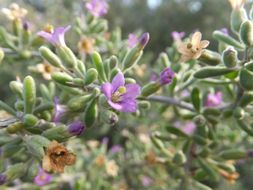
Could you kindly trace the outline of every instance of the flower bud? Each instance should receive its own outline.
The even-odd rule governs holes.
[[[245,115],[245,111],[240,107],[238,107],[234,110],[233,114],[235,118],[239,120],[243,119]]]
[[[160,84],[163,85],[169,84],[172,83],[174,76],[175,78],[175,73],[169,68],[167,68],[163,70],[160,74]]]
[[[142,36],[140,37],[138,46],[142,49],[144,49],[145,45],[146,46],[149,41],[150,37],[149,33],[145,32],[147,33],[142,34]]]
[[[92,68],[91,68],[87,70],[84,80],[84,84],[87,85],[88,85],[94,82],[98,77],[98,73],[96,69]]]
[[[92,61],[95,66],[97,70],[99,79],[103,82],[105,82],[107,80],[106,77],[104,70],[104,67],[101,56],[100,55],[98,52],[94,52],[91,57],[92,57]]]
[[[176,153],[173,158],[173,163],[174,163],[179,166],[183,165],[186,161],[186,157],[185,154],[181,151],[180,151]]]
[[[113,126],[114,125],[118,122],[118,115],[114,112],[109,110],[105,110],[107,111],[103,111],[101,114],[101,117],[104,122],[108,124]]]
[[[222,57],[223,62],[226,67],[231,68],[236,66],[238,61],[237,55],[237,51],[235,51],[235,49],[231,47],[227,49],[223,52]]]
[[[96,121],[96,120],[98,116],[98,110],[97,99],[95,98],[87,107],[85,111],[85,114],[84,119],[85,123],[88,128],[92,127]]]
[[[59,72],[54,72],[52,75],[52,79],[57,82],[61,84],[66,85],[69,83],[73,82],[73,78],[69,75],[67,73]]]
[[[252,46],[253,44],[253,25],[252,21],[248,20],[244,22],[243,22],[240,28],[240,38],[243,43],[247,46]]]
[[[220,31],[214,31],[213,33],[213,37],[217,40],[226,44],[230,45],[239,50],[243,50],[244,49],[244,45],[233,38],[231,36],[227,35]]]
[[[229,160],[235,160],[242,159],[247,157],[247,153],[245,151],[236,149],[232,149],[228,150],[225,150],[219,153],[219,155],[222,159]]]
[[[221,58],[220,54],[217,53],[209,50],[204,49],[206,50],[203,50],[203,51],[199,59],[198,60],[208,65],[214,66],[220,64],[221,60]]]
[[[26,114],[23,119],[24,125],[27,127],[34,127],[38,122],[39,121],[37,117],[31,114]]]
[[[242,68],[239,75],[240,81],[241,86],[246,90],[253,90],[253,73],[249,71],[246,69]]]
[[[59,56],[62,60],[64,64],[68,67],[73,68],[77,65],[77,59],[75,55],[74,54],[71,49],[66,46],[58,46],[57,48],[57,52]]]
[[[234,165],[227,163],[217,163],[217,166],[223,170],[228,171],[226,172],[232,173],[236,172],[236,169]]]
[[[231,14],[231,27],[233,31],[233,32],[238,33],[240,29],[241,24],[248,19],[247,16],[246,10],[243,8],[237,8],[239,9],[234,9]]]
[[[68,131],[71,135],[76,136],[81,135],[85,129],[85,125],[80,121],[76,121],[72,123],[68,126]]]
[[[237,69],[233,69],[221,67],[215,66],[217,67],[206,67],[202,69],[199,69],[199,71],[197,71],[194,75],[195,78],[201,79],[210,77],[214,77],[219,76],[226,75],[226,74],[234,72]]]
[[[54,66],[58,68],[61,68],[62,67],[62,63],[59,57],[48,48],[44,46],[43,46],[39,48],[40,55],[49,63]]]
[[[143,109],[150,109],[151,105],[152,104],[148,101],[138,101],[138,107],[142,108]]]
[[[9,85],[9,86],[13,93],[14,93],[21,99],[23,99],[23,94],[22,96],[23,88],[23,84],[21,82],[15,81],[11,81]]]
[[[151,82],[147,84],[142,88],[141,95],[145,97],[149,96],[153,94],[159,90],[161,86],[159,83],[155,82]]]
[[[36,85],[34,79],[30,76],[26,76],[23,82],[23,91],[24,105],[24,109],[25,113],[32,113],[33,110],[35,105],[36,99]]]

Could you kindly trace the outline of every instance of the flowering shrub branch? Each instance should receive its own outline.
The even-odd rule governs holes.
[[[0,26],[0,61],[4,64],[8,62],[30,62],[29,67],[25,70],[30,74],[10,82],[9,87],[16,100],[12,105],[0,100],[0,107],[6,115],[0,122],[0,162],[3,163],[0,169],[0,185],[11,185],[17,179],[43,186],[53,182],[53,176],[64,181],[64,174],[58,175],[53,173],[63,173],[67,170],[72,171],[74,178],[78,178],[76,183],[84,186],[87,180],[93,185],[94,189],[109,188],[110,184],[101,178],[97,178],[93,171],[104,171],[109,179],[116,178],[118,174],[123,175],[129,188],[133,187],[130,171],[141,166],[151,174],[150,168],[155,168],[166,175],[163,187],[169,187],[168,176],[176,180],[172,185],[179,189],[212,189],[223,179],[233,184],[239,176],[235,166],[237,161],[252,157],[250,136],[253,136],[251,107],[253,99],[253,67],[252,58],[253,32],[252,9],[248,15],[244,7],[245,1],[230,1],[233,9],[231,15],[231,30],[240,38],[236,39],[226,32],[217,30],[212,34],[219,44],[218,52],[207,49],[210,41],[202,40],[202,35],[199,31],[195,32],[188,38],[184,38],[185,33],[172,32],[174,44],[159,55],[154,68],[160,74],[155,74],[151,80],[146,80],[145,76],[152,73],[146,70],[145,75],[139,74],[145,48],[148,44],[150,37],[147,32],[140,35],[130,34],[128,40],[121,39],[121,30],[117,29],[109,33],[107,21],[102,16],[108,12],[108,4],[103,0],[90,0],[85,5],[88,12],[77,18],[74,26],[56,27],[47,24],[40,32],[32,32],[26,20],[27,11],[14,4],[2,11],[10,21],[13,27],[11,32]],[[103,132],[102,126],[106,125],[111,133],[116,125],[128,125],[123,121],[134,117],[139,119],[137,123],[153,123],[152,119],[159,120],[158,125],[147,133],[141,133],[137,143],[133,134],[138,130],[132,126],[134,132],[124,129],[121,135],[128,140],[124,147],[116,146],[110,147],[107,140],[94,143],[83,141],[85,133],[92,131],[98,134]],[[68,34],[74,31],[79,40],[74,48],[67,44]],[[142,177],[142,187],[155,185],[155,179],[138,173]],[[123,150],[128,150],[136,146],[139,152],[124,154]],[[77,174],[83,170],[90,174],[82,178]],[[127,189],[121,183],[112,189]],[[82,158],[85,151],[90,153],[89,159]],[[113,159],[116,153],[121,153],[117,161]]]

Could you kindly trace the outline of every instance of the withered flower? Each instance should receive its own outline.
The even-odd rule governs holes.
[[[233,10],[238,9],[242,7],[243,7],[247,0],[229,0],[229,4],[230,3]]]
[[[60,173],[62,173],[64,172],[64,168],[65,166],[69,166],[75,164],[76,160],[76,155],[72,153],[69,152],[65,147],[54,140],[48,146],[45,152],[45,154],[43,158],[42,165],[43,169],[48,172],[52,171]]]
[[[94,46],[95,40],[91,38],[84,37],[79,41],[78,46],[78,48],[80,52],[88,54],[92,53],[94,50]]]
[[[12,3],[9,8],[2,8],[2,13],[10,20],[18,21],[24,18],[26,15],[28,11],[26,9],[22,8],[17,4],[16,3]]]
[[[37,64],[36,67],[37,72],[41,73],[44,79],[47,80],[51,80],[51,74],[59,70],[59,69],[56,68],[45,62],[43,63]]]
[[[199,32],[195,32],[192,36],[190,40],[190,42],[183,43],[183,42],[178,46],[178,50],[182,55],[180,60],[184,62],[192,59],[197,59],[201,56],[203,49],[207,47],[209,45],[209,41],[205,40],[201,40],[202,36],[203,35]]]
[[[152,165],[156,164],[157,162],[157,158],[155,152],[152,150],[150,150],[145,157],[145,159],[147,163],[147,164]]]

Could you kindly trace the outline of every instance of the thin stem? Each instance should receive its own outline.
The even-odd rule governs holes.
[[[193,112],[194,110],[194,109],[190,104],[183,102],[181,102],[175,99],[170,97],[158,96],[150,96],[152,97],[148,97],[147,100],[153,101],[155,102],[159,102],[171,105],[176,105],[174,106],[180,107],[184,109],[186,109]]]

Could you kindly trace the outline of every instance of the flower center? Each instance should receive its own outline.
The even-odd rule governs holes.
[[[126,88],[124,86],[120,86],[117,90],[117,91],[113,93],[112,97],[112,101],[115,102],[115,103],[120,101],[120,99],[121,95],[122,95],[126,92]]]

